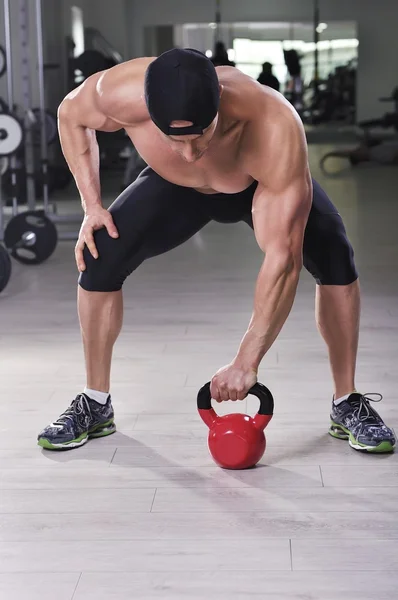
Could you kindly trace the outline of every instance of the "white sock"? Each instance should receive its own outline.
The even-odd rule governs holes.
[[[109,396],[109,393],[107,393],[95,390],[85,387],[83,393],[93,400],[103,405],[105,405]]]
[[[334,399],[334,404],[337,405],[344,401],[348,399],[351,394],[356,392],[352,392],[348,394],[341,397],[337,399]]]

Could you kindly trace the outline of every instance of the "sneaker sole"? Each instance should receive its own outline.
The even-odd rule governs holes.
[[[395,445],[388,441],[382,441],[379,445],[375,446],[371,446],[362,444],[356,440],[350,431],[341,425],[340,425],[332,421],[328,433],[334,438],[348,441],[350,446],[354,449],[360,451],[372,453],[390,453],[394,451]]]
[[[103,437],[110,435],[116,432],[116,426],[113,419],[105,423],[98,425],[86,433],[83,433],[80,437],[70,441],[70,442],[59,444],[55,444],[51,442],[46,438],[43,437],[38,440],[38,445],[43,448],[49,450],[66,450],[80,447],[87,443],[91,439]]]

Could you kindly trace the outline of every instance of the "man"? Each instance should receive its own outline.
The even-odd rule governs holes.
[[[122,286],[125,279],[145,260],[180,245],[211,221],[228,222],[243,221],[253,228],[257,242],[265,256],[257,281],[252,318],[233,361],[215,374],[211,383],[211,395],[216,401],[243,400],[256,381],[259,364],[278,335],[292,307],[303,263],[316,279],[317,323],[328,347],[334,383],[331,435],[349,440],[352,447],[379,453],[393,450],[395,437],[365,397],[356,391],[354,379],[359,327],[359,285],[351,248],[340,215],[309,172],[306,143],[301,121],[291,105],[278,94],[231,67],[215,68],[209,59],[195,50],[174,49],[158,57],[135,59],[93,76],[68,95],[59,108],[59,128],[62,147],[80,193],[85,214],[76,248],[76,261],[80,272],[78,305],[87,369],[87,386],[66,411],[39,435],[38,444],[48,449],[70,448],[115,431],[114,415],[109,392],[112,349],[122,327]],[[148,167],[105,211],[101,204],[98,149],[95,130],[113,131],[124,128]]]
[[[214,53],[211,59],[212,62],[215,67],[220,66],[235,66],[235,62],[229,60],[228,52],[224,43],[218,40],[215,45]]]
[[[259,76],[257,80],[260,84],[265,85],[274,89],[279,92],[280,88],[280,84],[278,79],[273,73],[273,67],[271,63],[265,62],[262,66],[262,71]]]

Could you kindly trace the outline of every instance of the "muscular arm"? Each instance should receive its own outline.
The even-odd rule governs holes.
[[[257,370],[262,359],[277,337],[292,308],[302,264],[302,253],[304,233],[312,201],[312,186],[307,159],[306,142],[302,125],[295,113],[288,107],[283,105],[273,124],[253,128],[252,149],[247,149],[247,169],[251,176],[259,182],[253,202],[253,220],[255,233],[258,244],[265,255],[256,285],[253,312],[249,327],[242,341],[235,361],[246,368]]]
[[[66,96],[58,109],[58,122],[60,139],[63,153],[76,182],[85,212],[92,207],[101,206],[100,178],[99,173],[99,151],[95,131],[119,131],[126,125],[132,126],[142,118],[142,90],[143,74],[151,59],[138,59],[116,66],[108,71],[97,73],[87,79],[83,84]]]
[[[102,74],[98,73],[89,78],[78,88],[69,94],[60,105],[58,112],[58,125],[61,144],[63,153],[76,182],[85,212],[90,208],[97,205],[101,206],[101,199],[99,169],[99,151],[95,131],[101,129],[105,126],[113,127],[108,118],[98,107],[97,83]],[[113,131],[122,128],[115,123],[113,128],[107,129]]]

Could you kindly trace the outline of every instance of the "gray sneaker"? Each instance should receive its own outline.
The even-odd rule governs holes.
[[[91,438],[95,438],[110,435],[116,431],[116,426],[114,423],[114,413],[110,395],[105,405],[103,405],[89,398],[86,394],[82,393],[77,396],[65,412],[54,422],[48,425],[38,436],[38,445],[46,449],[54,450],[69,449],[84,445]]]
[[[375,409],[371,406],[370,402],[378,402],[382,400],[381,394],[373,394],[363,395],[359,393],[352,393],[346,400],[336,405],[332,401],[331,419],[331,423],[329,431],[330,435],[339,439],[348,440],[351,447],[358,450],[376,453],[382,453],[391,452],[395,449],[396,443],[396,437],[392,429],[386,426],[382,419]],[[379,397],[376,399],[370,398],[371,395]]]

